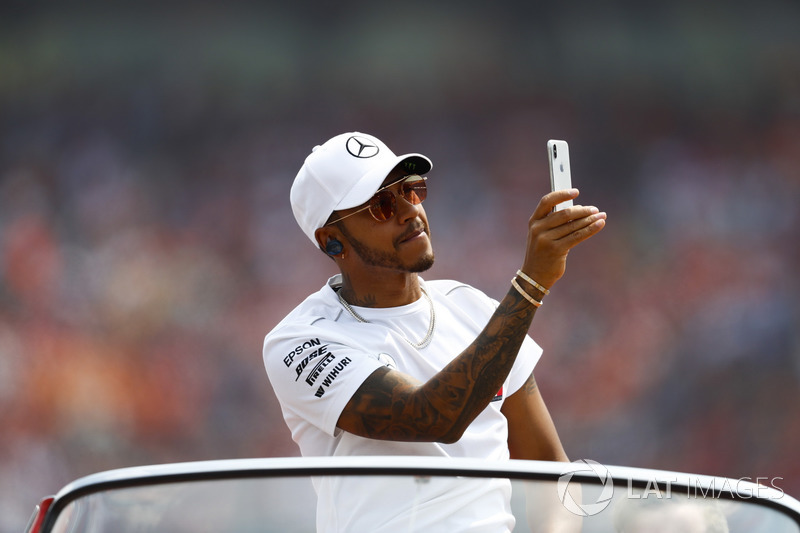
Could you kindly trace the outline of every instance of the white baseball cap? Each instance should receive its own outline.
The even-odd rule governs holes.
[[[294,215],[300,227],[315,246],[319,246],[314,235],[316,230],[324,225],[334,211],[355,207],[367,202],[380,187],[388,174],[402,162],[409,173],[424,174],[430,171],[433,163],[425,156],[415,153],[396,156],[382,141],[371,135],[355,132],[337,135],[321,145],[315,147],[305,160],[291,187],[290,200]]]

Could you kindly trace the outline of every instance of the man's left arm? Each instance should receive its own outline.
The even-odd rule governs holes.
[[[508,442],[511,458],[516,459],[559,461],[569,461],[559,438],[554,424],[535,380],[532,372],[525,384],[517,391],[504,401],[501,411],[508,420]]]
[[[532,373],[525,384],[517,391],[505,400],[501,410],[508,420],[508,443],[512,459],[563,461],[569,461]],[[582,517],[567,510],[561,502],[554,483],[535,483],[525,483],[526,507],[526,515],[529,524],[538,526],[534,530],[552,533],[579,533],[582,529]],[[570,484],[569,489],[574,501],[582,502],[582,492],[580,484]]]

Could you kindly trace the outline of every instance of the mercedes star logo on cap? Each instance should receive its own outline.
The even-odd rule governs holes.
[[[364,137],[352,136],[346,141],[346,148],[349,153],[355,157],[360,158],[370,158],[374,156],[379,152],[379,148],[372,142]]]

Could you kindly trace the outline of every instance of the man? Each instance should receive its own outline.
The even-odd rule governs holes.
[[[568,460],[531,372],[542,351],[526,333],[541,301],[563,274],[568,250],[603,229],[606,215],[593,207],[578,206],[554,212],[555,205],[578,196],[578,190],[557,191],[542,197],[530,220],[524,260],[506,295],[499,303],[466,284],[450,281],[425,281],[419,274],[432,266],[434,259],[430,228],[422,202],[427,195],[426,176],[433,164],[422,154],[395,155],[382,141],[370,135],[356,132],[338,135],[312,151],[296,176],[290,196],[294,217],[311,242],[336,262],[341,272],[303,302],[266,336],[263,353],[267,371],[288,425],[304,456],[335,455],[416,455],[502,459]],[[411,508],[411,496],[381,484],[345,485],[346,480],[318,479],[318,529],[333,531],[394,531],[413,522],[420,531],[509,531],[515,522],[509,511],[509,486],[499,482],[480,482],[456,487],[444,482],[425,485],[413,499],[431,503]]]

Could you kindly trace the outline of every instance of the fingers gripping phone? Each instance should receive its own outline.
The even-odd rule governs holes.
[[[568,142],[561,140],[549,140],[547,144],[551,186],[551,191],[567,189],[572,188],[569,155]],[[573,205],[572,200],[568,200],[555,206],[554,210],[558,211]]]

